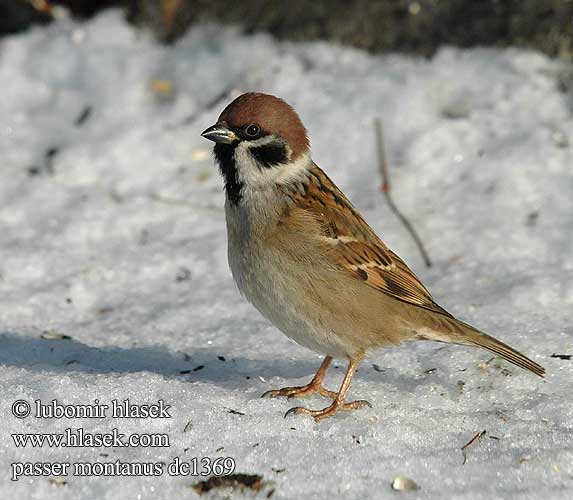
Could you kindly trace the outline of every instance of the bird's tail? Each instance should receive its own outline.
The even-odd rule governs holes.
[[[458,344],[476,346],[487,350],[499,356],[513,364],[532,372],[540,377],[544,377],[545,372],[545,368],[514,349],[506,344],[492,337],[457,319],[448,319],[446,321],[453,331],[442,339],[435,338],[434,340],[440,340]]]

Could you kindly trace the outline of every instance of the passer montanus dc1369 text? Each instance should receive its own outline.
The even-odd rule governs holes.
[[[203,131],[202,136],[215,142],[214,153],[224,179],[226,195],[225,207],[228,238],[228,260],[234,278],[241,292],[273,324],[296,342],[326,356],[316,375],[308,385],[269,391],[264,395],[299,397],[318,392],[334,401],[321,411],[297,407],[286,413],[308,413],[317,420],[330,416],[339,410],[355,409],[369,404],[365,401],[344,402],[351,380],[361,360],[370,350],[413,340],[429,340],[481,347],[542,377],[545,372],[544,368],[507,345],[455,318],[435,302],[428,291],[404,262],[381,241],[342,192],[312,160],[306,130],[295,111],[284,101],[274,96],[258,93],[245,93],[226,106],[216,124]],[[348,358],[349,365],[338,393],[327,390],[321,385],[333,357]]]

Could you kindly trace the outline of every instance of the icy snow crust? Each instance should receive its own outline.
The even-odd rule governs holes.
[[[159,47],[147,36],[126,25],[118,11],[110,11],[86,24],[64,21],[0,41],[0,150],[3,154],[0,175],[0,409],[4,430],[0,435],[1,499],[164,499],[197,497],[194,477],[66,477],[64,486],[42,476],[10,482],[11,461],[169,462],[174,458],[234,456],[238,472],[264,475],[264,489],[227,492],[234,498],[271,495],[273,499],[373,498],[569,498],[573,495],[572,388],[573,360],[550,358],[551,354],[573,354],[571,315],[573,303],[573,100],[562,89],[567,68],[532,51],[443,49],[430,61],[395,55],[375,58],[359,51],[321,43],[303,44],[279,43],[266,36],[246,37],[231,29],[212,26],[196,28],[173,47]],[[318,409],[328,402],[319,396],[302,401],[260,399],[266,389],[306,383],[320,364],[321,357],[288,341],[239,296],[227,267],[222,185],[201,131],[213,123],[228,99],[212,102],[227,88],[266,91],[283,97],[298,110],[312,138],[313,156],[351,198],[377,232],[408,262],[446,309],[516,347],[547,367],[546,380],[489,357],[483,350],[421,342],[379,352],[366,360],[353,381],[350,397],[368,399],[374,408],[340,414],[317,424],[303,416],[283,419],[284,411],[299,403]],[[87,403],[127,398],[139,404],[163,399],[171,406],[172,419],[15,419],[9,409],[15,399]],[[15,449],[11,432],[59,432],[68,427],[105,431],[169,433],[170,448]],[[372,120],[383,118],[395,200],[418,228],[436,265],[426,270],[411,239],[387,208],[380,194]],[[399,494],[389,486],[397,474],[413,478],[421,490]],[[152,79],[172,80],[176,86],[171,97],[149,90]],[[336,389],[346,365],[340,360],[325,384]],[[465,466],[460,448],[482,429],[488,433],[468,448]],[[71,340],[41,339],[44,331],[72,336]],[[89,105],[91,113],[80,127],[74,124]],[[53,173],[46,173],[50,148]]]

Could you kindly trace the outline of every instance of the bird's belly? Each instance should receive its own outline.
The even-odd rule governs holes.
[[[320,353],[337,357],[351,356],[353,349],[341,337],[337,335],[318,304],[310,298],[308,287],[304,286],[305,273],[290,262],[285,261],[283,256],[261,251],[253,247],[237,252],[229,252],[229,264],[234,278],[241,292],[258,310],[266,318],[286,335],[297,343]]]

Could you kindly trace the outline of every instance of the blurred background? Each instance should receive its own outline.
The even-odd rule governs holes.
[[[122,8],[128,21],[144,28],[151,29],[159,40],[166,43],[173,42],[196,24],[208,21],[239,24],[246,33],[268,32],[279,38],[295,40],[327,40],[362,48],[373,52],[390,51],[405,51],[430,56],[442,45],[452,45],[461,47],[482,46],[515,46],[535,48],[549,55],[568,61],[573,60],[573,0],[482,0],[478,1],[458,0],[344,0],[284,1],[246,0],[239,2],[218,0],[0,0],[0,35],[24,30],[33,23],[46,23],[63,11],[58,7],[64,7],[76,18],[88,18],[102,10],[116,5]]]
[[[150,500],[199,498],[192,489],[201,478],[179,477],[41,477],[9,481],[11,463],[42,460],[170,462],[174,457],[235,457],[238,472],[258,479],[252,497],[239,490],[216,498],[271,498],[277,500],[328,498],[396,499],[393,478],[405,475],[421,488],[420,498],[468,500],[498,498],[573,499],[573,196],[573,0],[266,1],[172,0],[92,1],[0,0],[0,418],[7,429],[0,434],[0,499],[89,500],[102,497]],[[338,184],[388,246],[401,256],[448,311],[519,349],[548,370],[543,381],[475,349],[421,342],[376,352],[361,365],[351,389],[353,398],[369,400],[373,406],[316,424],[306,419],[283,420],[293,401],[260,399],[266,390],[309,382],[321,361],[319,355],[288,340],[239,295],[228,268],[223,185],[212,157],[212,144],[199,135],[237,94],[252,90],[278,95],[294,106],[310,133],[313,160]],[[128,397],[139,404],[163,399],[174,407],[171,420],[18,419],[8,413],[16,399],[87,403]],[[10,433],[59,432],[71,425],[102,434],[115,426],[124,434],[150,429],[171,435],[170,448],[60,448],[16,449]],[[415,242],[383,197],[379,143],[385,143],[394,201],[419,233],[433,264],[427,267]],[[325,387],[338,388],[346,365],[338,361],[329,373]],[[461,450],[473,437],[484,435],[468,449],[467,464]],[[326,402],[317,396],[303,403],[318,409]],[[374,123],[383,123],[383,139]]]

